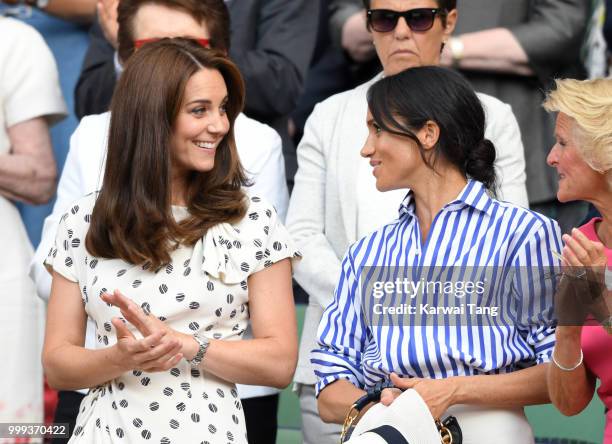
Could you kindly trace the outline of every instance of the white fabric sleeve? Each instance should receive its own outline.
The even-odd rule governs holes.
[[[341,271],[341,263],[325,235],[325,204],[326,176],[326,162],[324,129],[326,114],[321,105],[317,105],[306,123],[303,137],[297,149],[298,169],[287,215],[287,225],[289,232],[303,256],[302,260],[295,264],[294,276],[297,281],[308,294],[311,302],[315,302],[324,308],[332,301],[337,279]]]
[[[524,150],[518,123],[509,105],[489,97],[485,100],[479,95],[485,106],[487,123],[485,137],[494,143],[496,150],[496,157],[495,164],[498,182],[498,200],[503,200],[525,208],[529,207],[526,183],[525,159]]]
[[[263,155],[252,158],[252,165],[249,166],[248,171],[249,176],[253,178],[253,184],[249,190],[249,194],[261,196],[265,198],[273,205],[277,212],[281,222],[285,223],[289,199],[289,195],[286,181],[285,166],[282,150],[282,141],[277,132],[272,130],[269,137],[266,137],[262,140],[252,141],[257,145],[258,149]]]
[[[60,219],[69,209],[70,204],[74,202],[91,190],[86,190],[82,173],[82,163],[78,156],[82,148],[81,125],[79,125],[71,137],[70,146],[58,186],[56,200],[51,213],[45,220],[40,242],[30,265],[30,276],[35,283],[39,297],[45,300],[49,299],[51,286],[51,277],[43,263],[54,243]]]
[[[38,117],[46,117],[50,125],[62,119],[67,115],[67,111],[60,88],[58,72],[54,57],[41,36],[33,27],[11,19],[2,19],[3,34],[3,45],[7,45],[2,51],[5,56],[0,64],[3,72],[0,84],[1,92],[5,114],[5,123],[7,127]]]

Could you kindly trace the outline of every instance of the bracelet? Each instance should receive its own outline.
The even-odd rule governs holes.
[[[586,280],[587,272],[584,268],[577,273],[573,274],[571,274],[567,272],[566,271],[562,272],[562,276],[569,277],[567,278],[582,280]]]
[[[565,367],[558,363],[554,356],[555,348],[553,348],[553,353],[552,351],[551,357],[553,362],[559,369],[567,372],[575,370],[582,365],[583,361],[583,353],[581,348],[580,350],[580,357],[579,361],[575,366],[571,367]]]

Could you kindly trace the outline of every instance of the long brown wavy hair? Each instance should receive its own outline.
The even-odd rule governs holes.
[[[216,224],[240,220],[246,213],[246,199],[241,187],[248,184],[237,153],[234,136],[234,122],[244,106],[244,84],[238,68],[227,58],[218,52],[203,48],[196,43],[185,39],[164,39],[146,45],[131,57],[122,74],[112,99],[107,159],[102,188],[95,204],[85,245],[91,255],[106,258],[120,258],[132,264],[147,264],[155,269],[170,262],[170,252],[180,244],[192,245]],[[171,202],[171,157],[170,142],[175,121],[182,104],[186,85],[191,76],[203,68],[217,70],[223,77],[228,90],[227,113],[231,128],[216,150],[214,168],[208,172],[190,172],[186,193],[186,201],[190,216],[177,223],[172,215]]]

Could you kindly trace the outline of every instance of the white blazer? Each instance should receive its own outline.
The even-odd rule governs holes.
[[[302,139],[297,149],[298,169],[287,215],[287,227],[303,256],[302,260],[294,264],[294,277],[309,295],[309,304],[306,311],[295,381],[304,384],[314,384],[316,380],[309,358],[310,352],[316,346],[316,333],[324,308],[332,302],[335,287],[340,274],[340,264],[348,246],[368,233],[358,233],[357,217],[363,201],[357,198],[358,174],[367,160],[361,158],[359,153],[367,137],[366,115],[368,110],[366,96],[369,86],[382,76],[378,76],[354,89],[333,96],[318,104],[307,121]],[[528,207],[524,153],[519,128],[510,106],[490,96],[478,94],[486,114],[486,127],[485,136],[495,144],[497,152],[495,163],[499,186],[497,198]],[[401,197],[390,204],[387,196],[368,201],[368,210],[363,213],[379,218],[369,225],[378,226],[396,219]],[[381,194],[373,190],[371,195]],[[400,191],[402,198],[406,191]]]

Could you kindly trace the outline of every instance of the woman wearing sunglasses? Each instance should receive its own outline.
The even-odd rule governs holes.
[[[354,89],[334,96],[316,106],[305,127],[304,136],[298,148],[298,169],[287,219],[288,228],[304,254],[304,260],[296,265],[295,278],[309,295],[309,305],[307,309],[300,348],[300,358],[295,378],[301,402],[304,443],[334,443],[338,442],[339,426],[322,423],[316,404],[314,369],[310,362],[310,351],[316,347],[316,331],[325,308],[331,303],[341,268],[341,260],[349,245],[381,225],[393,219],[406,191],[398,190],[382,193],[376,190],[368,161],[358,155],[368,136],[366,90],[384,75],[389,76],[414,67],[438,64],[442,47],[452,33],[457,19],[456,0],[373,0],[364,3],[368,11],[367,23],[384,71],[372,80]],[[518,205],[527,206],[523,148],[517,123],[509,106],[489,96],[478,94],[487,116],[485,134],[496,146],[495,168],[498,175],[498,197]]]
[[[390,380],[400,389],[414,388],[423,399],[436,420],[451,414],[457,417],[465,443],[529,444],[535,440],[522,408],[526,405],[548,402],[546,369],[554,342],[554,324],[551,307],[554,290],[551,268],[559,262],[550,251],[561,247],[560,231],[555,221],[515,205],[492,198],[496,178],[493,166],[496,148],[484,137],[485,113],[470,85],[460,74],[438,67],[417,67],[380,80],[369,89],[367,124],[369,133],[361,154],[369,163],[378,191],[409,189],[394,220],[354,243],[345,255],[333,302],[326,308],[318,332],[319,348],[311,353],[316,372],[319,410],[324,420],[341,423],[352,404],[380,381]],[[396,389],[385,389],[380,400],[388,406],[400,392]],[[409,284],[421,284],[420,291]]]

